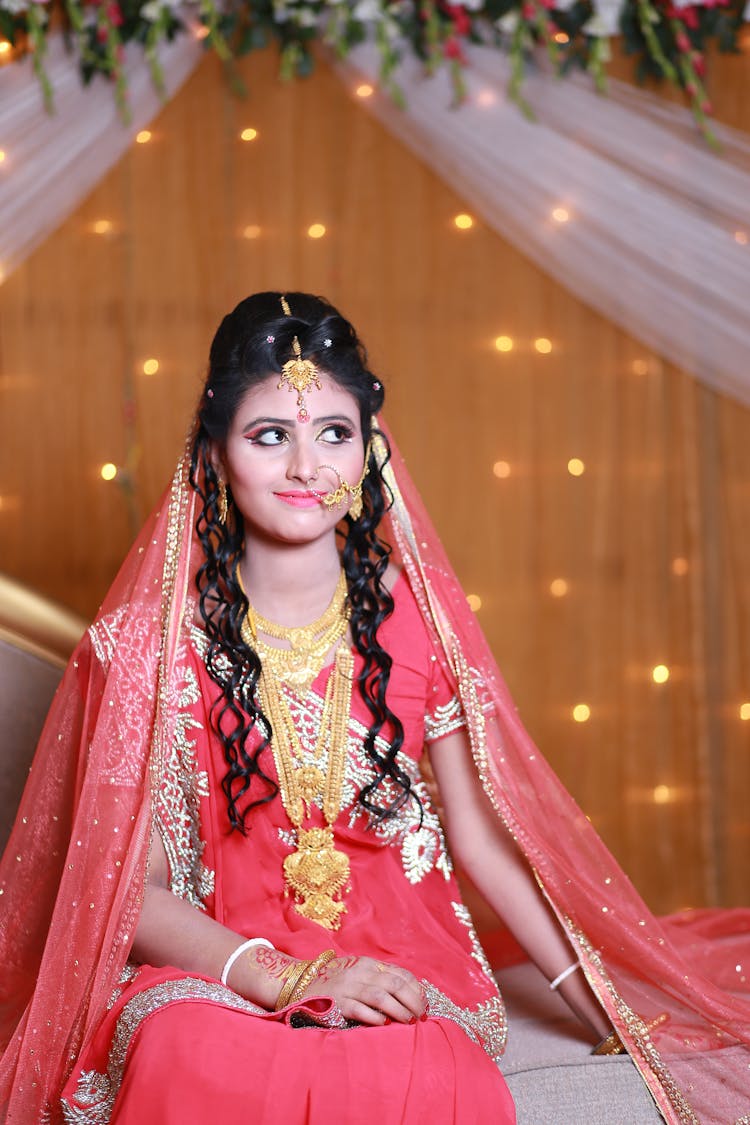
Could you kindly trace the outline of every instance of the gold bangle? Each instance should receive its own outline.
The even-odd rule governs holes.
[[[334,950],[330,949],[324,951],[316,957],[313,961],[309,963],[307,969],[297,978],[297,982],[293,988],[287,1003],[291,1003],[300,996],[319,974],[322,969],[331,961],[335,959],[336,955]]]
[[[290,1001],[291,996],[300,978],[309,968],[312,962],[308,960],[303,960],[291,964],[284,973],[284,983],[283,983],[273,1010],[278,1011],[287,1006]]]

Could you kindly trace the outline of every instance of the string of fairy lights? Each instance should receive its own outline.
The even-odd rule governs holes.
[[[508,355],[522,348],[530,348],[540,356],[550,356],[556,349],[551,338],[540,336],[529,341],[517,339],[507,334],[498,334],[491,345],[497,353]],[[120,466],[114,461],[106,461],[99,466],[98,473],[103,482],[121,484],[125,489],[132,488],[131,470],[133,457],[131,449]],[[645,797],[659,806],[680,799],[680,788],[673,785],[660,783],[645,790]],[[597,718],[597,707],[586,701],[580,700],[569,705],[569,717],[576,724],[585,724]],[[569,578],[559,575],[548,581],[547,592],[552,599],[561,600],[570,597],[573,585]],[[103,238],[117,234],[117,224],[110,218],[102,216],[90,223],[87,229],[91,235]],[[666,686],[673,676],[668,664],[658,663],[643,673],[659,688]],[[499,482],[512,481],[516,470],[511,460],[499,459],[491,466],[491,472]],[[150,354],[138,362],[138,372],[149,379],[163,370],[162,360]],[[653,357],[635,359],[630,366],[634,375],[646,375],[659,367],[659,361]],[[452,217],[452,226],[456,232],[468,232],[476,226],[476,219],[468,212],[461,212]],[[560,203],[551,209],[548,219],[553,223],[564,224],[574,221],[574,215],[569,207]],[[581,478],[589,469],[582,458],[575,456],[568,459],[564,469],[573,478]],[[304,231],[304,236],[312,240],[324,239],[330,232],[323,222],[312,222]],[[243,145],[258,142],[261,132],[250,124],[239,130],[238,141]],[[671,573],[678,578],[684,577],[690,572],[690,561],[681,556],[671,560]],[[263,229],[258,223],[249,223],[239,232],[244,240],[254,240],[262,237]],[[135,146],[152,144],[157,135],[152,129],[143,128],[134,137]],[[735,705],[734,715],[742,721],[750,721],[750,700],[742,700]],[[17,498],[0,494],[0,515],[18,508]],[[376,91],[370,83],[360,83],[353,90],[355,96],[364,99],[372,96]],[[470,608],[478,615],[482,609],[482,596],[476,593],[468,593],[467,600]],[[12,164],[6,151],[0,146],[0,175]],[[748,243],[748,231],[738,230],[734,235],[736,241],[743,245]],[[0,38],[0,65],[2,65],[3,42]]]

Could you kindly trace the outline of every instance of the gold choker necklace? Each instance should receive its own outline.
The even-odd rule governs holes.
[[[305,695],[324,666],[327,658],[344,637],[348,629],[349,611],[345,573],[342,568],[331,603],[319,618],[306,626],[292,627],[281,626],[261,616],[250,606],[241,627],[242,640],[257,652],[264,667],[299,694]],[[258,637],[259,632],[287,643],[290,647],[282,648],[266,644]],[[237,578],[241,589],[245,592],[238,567]]]

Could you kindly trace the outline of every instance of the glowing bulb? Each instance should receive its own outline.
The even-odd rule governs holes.
[[[507,461],[501,460],[494,463],[493,470],[494,475],[500,479],[507,479],[511,473],[511,466]]]
[[[466,599],[470,609],[474,612],[476,612],[481,608],[482,604],[481,598],[477,595],[473,594],[469,594]]]
[[[146,129],[139,131],[136,135],[135,139],[136,143],[141,144],[145,144],[149,142],[152,138],[152,134],[150,130]]]
[[[552,212],[552,217],[556,223],[564,224],[570,220],[570,212],[565,208],[561,207],[557,207]]]
[[[258,134],[257,129],[250,127],[243,129],[240,135],[241,140],[248,142],[252,141],[257,138]]]
[[[3,39],[4,40],[0,40],[0,56],[5,56],[11,53],[12,48],[12,44],[7,40]]]
[[[580,703],[575,705],[572,711],[574,721],[581,723],[588,721],[591,713],[590,708],[586,703]]]
[[[101,219],[96,221],[92,225],[93,232],[99,235],[104,235],[109,233],[113,230],[113,225],[111,221],[106,219]]]
[[[740,705],[739,712],[740,719],[746,721],[750,720],[750,702],[744,702]]]
[[[643,359],[637,359],[632,362],[631,369],[634,374],[641,376],[648,373],[649,367],[647,360]]]
[[[689,564],[687,559],[683,557],[677,557],[672,560],[671,567],[672,573],[676,576],[683,576],[687,574],[689,569]]]
[[[567,595],[569,588],[568,582],[562,578],[556,578],[550,583],[549,590],[553,597],[560,598]]]
[[[368,98],[372,96],[374,92],[374,87],[368,83],[362,83],[356,87],[355,94],[361,98]]]
[[[580,458],[571,458],[567,464],[567,470],[571,476],[580,477],[585,472],[585,464]]]
[[[473,218],[469,215],[465,213],[460,213],[454,217],[454,224],[458,229],[465,230],[469,229],[473,226],[474,222]]]
[[[742,230],[735,231],[734,237],[735,241],[740,245],[747,245],[748,241],[748,235],[746,231]]]
[[[660,784],[654,787],[652,795],[654,803],[659,804],[665,804],[670,802],[673,798],[673,792],[667,784]]]
[[[159,361],[154,358],[149,358],[143,364],[143,370],[144,374],[149,375],[155,374],[159,369]]]
[[[666,665],[660,664],[653,668],[652,673],[652,678],[654,682],[659,684],[666,683],[671,675],[669,669]]]
[[[258,238],[262,230],[259,225],[252,224],[245,227],[243,231],[243,237],[250,240]]]
[[[117,472],[117,466],[113,463],[108,462],[102,465],[100,471],[101,478],[106,481],[110,481],[116,478]]]
[[[500,335],[495,340],[495,348],[501,352],[508,352],[512,350],[514,345],[512,338],[506,335]]]
[[[4,150],[0,149],[0,163],[4,162],[6,158],[6,153]]]
[[[569,42],[569,37],[564,31],[559,31],[554,34],[553,38],[556,43],[560,44],[564,44]]]
[[[542,337],[535,339],[534,346],[537,352],[541,354],[549,354],[552,350],[552,342],[547,338]]]
[[[196,39],[201,40],[205,39],[209,34],[209,28],[204,25],[199,25],[194,31],[194,35]]]
[[[326,227],[320,223],[316,223],[309,226],[307,233],[310,238],[315,239],[322,238],[326,232]]]
[[[480,91],[476,98],[477,104],[483,107],[488,107],[495,104],[497,100],[497,97],[494,91],[490,89],[485,89]]]

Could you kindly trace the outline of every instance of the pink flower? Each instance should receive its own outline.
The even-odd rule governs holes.
[[[466,59],[460,43],[456,36],[452,35],[443,42],[443,53],[445,58],[465,63]]]
[[[450,16],[453,22],[453,26],[454,34],[458,36],[465,36],[471,31],[471,21],[466,9],[458,5],[447,4],[446,11]]]
[[[675,42],[678,49],[683,53],[687,53],[691,51],[691,44],[689,39],[684,30],[680,29],[675,36]]]

